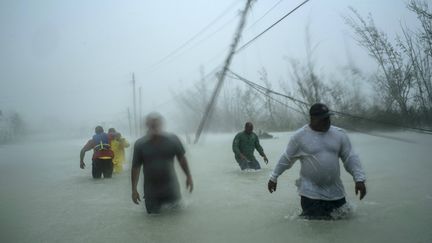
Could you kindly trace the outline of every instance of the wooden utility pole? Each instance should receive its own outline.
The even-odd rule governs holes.
[[[246,21],[246,17],[251,5],[252,0],[247,0],[244,10],[242,12],[241,18],[235,34],[234,39],[231,45],[230,51],[225,61],[222,71],[218,76],[218,81],[214,90],[211,98],[207,106],[204,114],[202,118],[195,136],[195,140],[194,143],[196,144],[199,140],[201,134],[205,124],[211,115],[214,105],[219,94],[226,75],[226,73],[229,68],[232,58],[235,53],[240,37]]]
[[[139,120],[138,122],[139,134],[137,135],[142,136],[143,134],[143,125],[142,108],[142,88],[140,85],[139,90],[139,112],[138,110],[139,114]]]
[[[132,125],[131,119],[131,115],[129,107],[127,108],[128,118],[129,130],[131,138],[133,136]]]
[[[133,93],[133,116],[134,124],[133,122],[134,132],[134,136],[137,136],[138,131],[137,130],[137,117],[136,100],[136,84],[135,77],[134,73],[132,73],[132,77]]]

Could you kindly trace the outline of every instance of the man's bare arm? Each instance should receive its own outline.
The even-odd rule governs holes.
[[[132,199],[135,204],[139,204],[140,198],[140,196],[137,190],[137,184],[138,184],[141,167],[142,166],[133,166],[131,171],[131,175],[132,193]]]
[[[92,145],[91,141],[88,141],[86,145],[81,149],[80,154],[80,168],[83,169],[85,168],[84,157],[85,157],[85,153],[90,150],[91,150],[93,146]]]
[[[177,156],[177,158],[181,167],[187,178],[186,181],[186,186],[189,190],[189,192],[192,192],[193,188],[193,183],[189,168],[187,160],[185,156],[183,155],[179,156]]]

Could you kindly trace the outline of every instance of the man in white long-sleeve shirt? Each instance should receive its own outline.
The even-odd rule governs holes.
[[[340,178],[340,173],[339,158],[341,158],[346,171],[352,175],[355,182],[355,188],[356,196],[360,191],[360,200],[366,195],[365,174],[360,162],[359,157],[353,151],[349,138],[343,130],[335,126],[331,126],[330,117],[331,113],[326,105],[320,103],[316,103],[310,107],[310,124],[304,126],[294,133],[290,141],[286,150],[282,155],[279,161],[271,174],[268,184],[268,189],[271,193],[276,191],[277,181],[278,176],[291,167],[298,158],[301,162],[300,177],[296,183],[301,199],[302,212],[301,216],[311,219],[331,219],[331,212],[340,207],[346,203],[344,187]]]

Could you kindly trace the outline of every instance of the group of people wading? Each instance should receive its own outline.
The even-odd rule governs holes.
[[[92,164],[92,174],[93,178],[97,179],[102,177],[107,178],[111,178],[113,173],[119,173],[123,171],[123,164],[125,160],[125,148],[130,146],[127,140],[121,136],[122,135],[113,128],[110,128],[106,134],[101,126],[97,126],[95,129],[95,133],[91,139],[87,142],[81,150],[80,155],[80,168],[83,169],[85,168],[84,157],[86,152],[93,149]]]
[[[353,151],[350,140],[344,130],[331,125],[331,117],[333,113],[323,103],[315,103],[309,109],[310,122],[299,129],[291,136],[289,143],[270,175],[267,185],[268,192],[272,193],[276,191],[278,177],[286,170],[292,167],[297,160],[301,161],[300,177],[296,182],[301,201],[302,212],[301,216],[308,219],[333,219],[332,213],[346,204],[344,187],[340,178],[340,169],[339,160],[341,160],[346,171],[351,174],[355,183],[355,194],[359,194],[360,200],[366,195],[365,174],[357,154]],[[176,206],[181,197],[179,184],[174,168],[174,158],[177,158],[181,168],[186,176],[186,187],[190,193],[193,189],[193,181],[185,154],[185,149],[177,136],[163,131],[163,117],[156,113],[151,113],[146,117],[147,134],[137,140],[134,145],[133,152],[131,175],[132,189],[132,201],[137,204],[142,200],[137,188],[140,172],[142,167],[144,178],[144,200],[147,213],[151,214],[159,213],[165,205]],[[97,126],[93,137],[84,147],[81,151],[80,167],[84,168],[84,153],[89,150],[94,149],[92,170],[93,178],[101,178],[102,173],[107,179],[111,176],[117,154],[113,149],[113,137],[103,132],[102,127]],[[253,126],[252,122],[246,122],[244,131],[238,133],[233,140],[232,148],[237,162],[242,170],[260,170],[261,166],[254,156],[254,150],[258,151],[266,163],[269,162],[257,136],[253,131]],[[122,147],[127,147],[127,141]]]

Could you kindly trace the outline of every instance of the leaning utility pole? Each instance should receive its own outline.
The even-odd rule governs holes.
[[[204,114],[202,118],[195,136],[195,145],[199,139],[207,119],[211,116],[212,110],[225,78],[227,70],[228,70],[233,56],[235,53],[237,45],[241,36],[241,33],[244,27],[246,20],[246,15],[250,8],[252,0],[247,0],[244,10],[242,12],[241,18],[232,44],[231,45],[230,51],[225,61],[222,71],[218,76],[218,81],[214,90],[211,98],[207,106]]]

